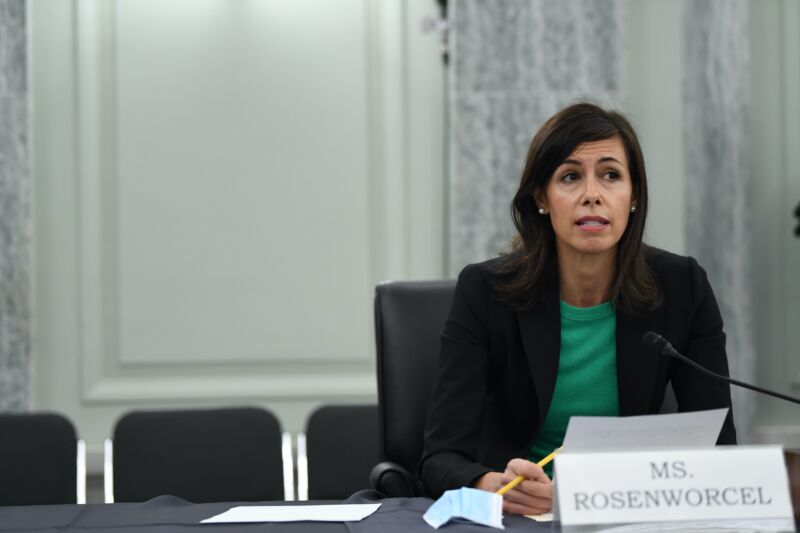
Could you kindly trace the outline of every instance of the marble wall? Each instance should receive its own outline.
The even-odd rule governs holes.
[[[750,77],[749,4],[744,0],[709,1],[705,0],[688,0],[683,4],[682,25],[682,65],[684,174],[686,183],[685,224],[687,254],[695,257],[706,270],[724,318],[731,375],[743,381],[753,382],[755,353],[752,328],[751,267],[752,254],[749,188],[752,177],[749,147]],[[746,438],[750,432],[755,406],[751,392],[734,388],[734,410],[740,435]]]
[[[507,246],[514,233],[510,215],[510,205],[518,184],[528,145],[537,128],[557,110],[574,101],[587,99],[606,106],[619,107],[624,93],[624,41],[623,6],[620,0],[584,0],[569,2],[553,2],[549,0],[454,0],[450,6],[451,33],[450,43],[451,59],[449,95],[450,109],[450,165],[449,268],[453,276],[467,263],[492,257]]]
[[[30,357],[30,177],[28,153],[28,91],[26,77],[26,49],[25,0],[0,0],[0,411],[25,409],[29,405]]]

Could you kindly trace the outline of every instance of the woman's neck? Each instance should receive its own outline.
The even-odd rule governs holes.
[[[612,281],[616,266],[616,250],[614,249],[606,253],[596,254],[585,254],[559,249],[558,254],[560,299],[570,305],[577,307],[590,307],[598,305],[610,299]]]

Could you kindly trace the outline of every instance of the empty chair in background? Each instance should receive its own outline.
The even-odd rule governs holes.
[[[113,442],[106,442],[106,502],[129,502],[145,501],[161,495],[174,495],[194,503],[224,501],[257,501],[293,499],[293,467],[291,463],[291,439],[281,433],[279,422],[272,413],[262,408],[230,408],[166,411],[135,411],[122,416],[114,427]]]
[[[369,477],[371,469],[378,461],[378,409],[376,405],[339,405],[321,407],[312,413],[306,425],[306,433],[300,433],[297,438],[298,456],[298,497],[302,500],[344,499],[358,491],[370,488]]]
[[[62,415],[46,413],[21,413],[17,414],[0,414],[0,505],[32,505],[85,503],[85,443],[78,439],[73,424]]]
[[[371,487],[391,497],[407,497],[424,495],[416,474],[423,447],[423,435],[431,391],[436,373],[440,346],[440,338],[452,300],[455,281],[384,282],[376,287],[375,304],[375,318],[379,408],[379,447],[382,460],[371,472]]]

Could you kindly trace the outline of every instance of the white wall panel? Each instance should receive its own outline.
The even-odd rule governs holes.
[[[442,78],[437,35],[421,33],[419,16],[437,13],[434,1],[397,2],[288,0],[240,1],[81,0],[71,3],[31,3],[36,247],[34,366],[35,407],[66,412],[95,450],[120,413],[132,408],[257,403],[274,409],[290,432],[301,429],[310,407],[324,402],[375,402],[372,296],[375,283],[386,278],[442,277],[442,205],[429,198],[442,198],[443,155],[434,142],[443,139]],[[429,124],[423,135],[409,136],[408,121]],[[404,234],[409,219],[432,230]],[[437,103],[410,101],[411,94]]]
[[[363,1],[230,4],[226,1],[166,3],[140,0],[118,4],[115,20],[115,101],[117,149],[116,172],[118,214],[120,356],[124,363],[282,360],[296,362],[321,360],[364,359],[370,352],[369,298],[368,191],[366,34]]]
[[[685,234],[683,220],[686,186],[683,170],[681,70],[681,33],[680,20],[681,2],[665,2],[658,0],[631,0],[626,2],[627,62],[626,95],[627,113],[637,131],[646,163],[650,199],[645,239],[649,244],[680,254],[685,253]]]
[[[754,101],[752,124],[752,144],[754,157],[752,203],[755,242],[753,286],[755,297],[754,327],[758,362],[758,384],[795,396],[800,396],[800,290],[800,241],[792,234],[797,221],[791,213],[800,200],[800,121],[800,6],[795,0],[756,0],[751,3],[751,15],[753,23],[752,55],[753,59],[752,86]],[[781,443],[790,448],[800,449],[800,426],[796,406],[761,394],[757,399],[759,415],[757,427],[759,441]]]

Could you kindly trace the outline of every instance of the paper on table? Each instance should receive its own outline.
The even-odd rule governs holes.
[[[374,504],[308,505],[278,506],[242,506],[234,507],[224,512],[201,521],[201,523],[233,523],[256,522],[283,522],[306,521],[339,522],[361,521],[375,512],[380,507],[380,503]]]
[[[728,408],[672,414],[634,416],[626,417],[594,417],[574,416],[570,418],[564,440],[563,451],[567,452],[684,447],[710,447],[715,445],[726,416]]]
[[[525,517],[533,520],[539,522],[553,522],[553,513],[543,513],[536,515],[524,515]]]

